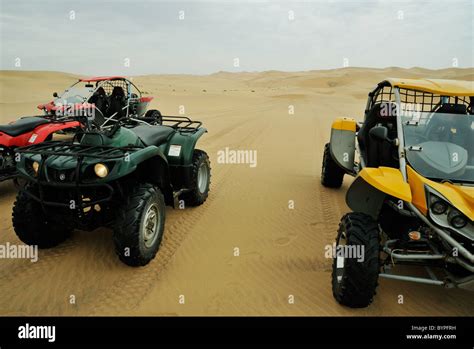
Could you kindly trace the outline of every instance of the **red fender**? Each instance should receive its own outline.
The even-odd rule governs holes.
[[[20,147],[43,142],[47,139],[48,136],[60,130],[71,128],[79,127],[82,125],[77,121],[70,121],[66,122],[55,122],[44,124],[37,126],[34,130],[25,133],[18,136],[14,137],[0,131],[0,146],[11,147]]]

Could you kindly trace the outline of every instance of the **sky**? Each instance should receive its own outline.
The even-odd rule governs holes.
[[[474,45],[473,36],[474,0],[395,1],[381,0],[346,1],[330,0],[296,1],[224,1],[80,0],[29,0],[0,0],[0,70],[48,70],[90,75],[195,74],[208,74],[220,71],[263,71],[270,70],[297,71],[338,68],[348,66],[381,68],[390,66],[431,68],[474,67]]]

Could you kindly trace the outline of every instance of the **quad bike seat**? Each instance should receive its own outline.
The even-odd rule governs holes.
[[[0,125],[0,131],[9,135],[15,137],[27,132],[34,130],[38,126],[49,122],[49,120],[39,117],[24,117],[12,123],[4,125]]]
[[[173,128],[166,126],[156,126],[140,125],[131,129],[142,141],[146,146],[154,145],[157,146],[167,141],[168,139],[175,131]]]

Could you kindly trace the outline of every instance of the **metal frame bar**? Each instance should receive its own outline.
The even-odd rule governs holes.
[[[472,254],[458,242],[447,233],[442,230],[429,221],[427,217],[426,217],[411,203],[407,202],[406,204],[409,206],[412,211],[416,213],[419,218],[435,232],[439,235],[450,245],[458,249],[461,255],[463,255],[469,262],[474,263],[474,255]]]
[[[395,259],[408,261],[409,260],[441,260],[446,258],[447,256],[444,254],[404,254],[397,253],[389,246],[392,244],[396,242],[398,240],[387,240],[383,248],[383,251],[389,255],[391,257]]]
[[[411,276],[402,275],[398,275],[387,273],[380,273],[379,276],[387,279],[391,279],[405,281],[413,282],[432,285],[443,286],[447,285],[448,284],[444,281],[438,280],[434,280],[430,278],[415,277]]]

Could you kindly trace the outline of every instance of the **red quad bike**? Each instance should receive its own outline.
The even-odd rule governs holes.
[[[33,116],[31,117],[23,117],[9,124],[4,125],[0,125],[0,181],[16,178],[16,167],[15,148],[36,144],[52,139],[54,133],[63,130],[73,129],[82,126],[79,122],[71,119],[62,121],[50,119],[42,117]]]

